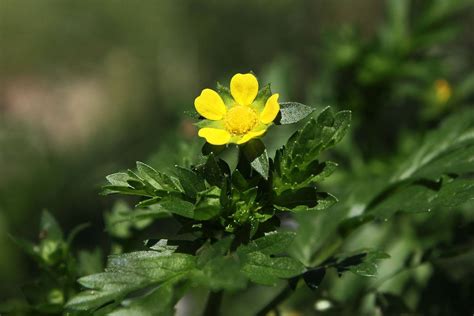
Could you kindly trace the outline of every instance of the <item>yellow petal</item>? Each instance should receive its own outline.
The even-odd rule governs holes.
[[[231,93],[234,99],[238,104],[243,105],[250,105],[254,100],[258,92],[258,82],[255,76],[249,73],[245,74],[240,74],[240,73],[233,76],[230,83],[230,87]]]
[[[237,144],[241,144],[245,143],[254,138],[260,136],[264,134],[266,130],[264,128],[263,130],[257,131],[251,131],[244,135],[241,139],[237,141]]]
[[[263,110],[260,115],[260,121],[264,124],[268,124],[274,121],[280,110],[280,107],[278,102],[279,94],[273,94],[267,101]]]
[[[218,120],[222,119],[226,112],[226,108],[222,99],[218,93],[211,89],[205,89],[201,91],[201,95],[196,98],[194,102],[197,112],[202,116],[207,119],[212,120]]]
[[[231,135],[226,131],[222,129],[212,128],[201,128],[198,133],[199,136],[205,138],[208,143],[215,145],[223,145],[228,143],[231,137]]]

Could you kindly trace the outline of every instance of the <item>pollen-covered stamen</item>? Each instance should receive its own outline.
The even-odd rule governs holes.
[[[248,106],[242,106],[238,105],[231,108],[226,114],[224,119],[225,125],[226,130],[232,134],[241,135],[246,133],[253,129],[257,123],[258,119],[257,113],[253,109]]]

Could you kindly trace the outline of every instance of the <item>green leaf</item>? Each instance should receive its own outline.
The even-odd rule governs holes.
[[[252,139],[241,147],[244,155],[249,162],[253,169],[259,173],[263,178],[267,180],[269,175],[269,160],[267,152],[264,143],[259,139]]]
[[[219,188],[215,187],[212,187],[207,190],[198,193],[197,202],[195,206],[194,213],[194,219],[199,220],[208,220],[213,218],[220,214],[222,207],[220,203],[221,192]]]
[[[158,192],[182,192],[182,190],[177,179],[171,176],[159,172],[147,165],[141,162],[137,162],[137,174],[129,170],[127,173],[116,173],[105,177],[111,185],[104,185],[102,193],[103,195],[114,194],[118,193],[119,194],[143,196],[152,198],[160,194]]]
[[[153,290],[151,292],[144,296],[127,301],[124,307],[117,309],[107,315],[114,316],[152,316],[156,315],[171,316],[175,314],[174,309],[173,285],[174,280],[166,282]]]
[[[137,169],[139,174],[141,178],[148,182],[150,185],[156,189],[163,189],[163,187],[157,180],[159,179],[159,175],[157,171],[151,167],[141,162],[136,162]]]
[[[279,254],[283,253],[288,250],[296,235],[295,233],[291,232],[271,232],[262,237],[251,241],[246,245],[240,246],[237,250],[239,254],[246,254],[252,252],[258,251],[263,253],[267,255],[272,255]]]
[[[378,218],[387,219],[397,212],[429,212],[438,208],[442,208],[446,210],[450,210],[469,201],[474,199],[474,179],[470,178],[456,178],[444,177],[438,182],[418,181],[410,184],[397,187],[395,191],[383,196],[382,200],[368,206],[365,214],[374,215]]]
[[[183,189],[185,194],[191,198],[195,198],[198,192],[204,191],[206,188],[205,184],[204,179],[200,178],[198,174],[197,174],[191,170],[177,166],[176,169],[176,174]]]
[[[307,266],[311,266],[319,262],[324,261],[328,257],[319,258],[315,258],[320,252],[321,248],[325,247],[332,247],[334,243],[331,237],[337,232],[339,224],[347,216],[349,209],[343,205],[338,204],[326,212],[301,212],[294,214],[295,217],[298,223],[298,227],[296,232],[296,236],[292,246],[289,250],[294,257],[302,262]],[[315,259],[321,259],[316,261]]]
[[[112,236],[118,238],[128,238],[132,236],[132,229],[142,229],[148,226],[151,222],[152,217],[141,217],[137,216],[138,210],[132,210],[126,203],[122,201],[118,201],[113,207],[112,211],[104,213],[104,219],[107,232]]]
[[[120,172],[118,173],[116,173],[106,176],[107,181],[112,185],[115,186],[120,186],[129,187],[128,181],[130,180],[134,180],[135,179],[128,174],[129,173]]]
[[[386,186],[374,195],[365,207],[365,213],[376,217],[385,219],[397,212],[425,212],[440,208],[450,210],[472,199],[474,195],[474,180],[472,176],[474,169],[474,164],[471,159],[474,155],[474,111],[467,110],[450,117],[436,130],[428,134],[423,143],[414,154],[406,160],[392,177]]]
[[[274,187],[277,195],[288,189],[294,190],[314,184],[314,182],[322,180],[333,172],[336,166],[335,164],[330,162],[322,163],[318,161],[319,155],[323,151],[339,142],[343,137],[349,128],[351,116],[349,111],[342,111],[335,114],[328,107],[321,112],[317,118],[309,121],[303,128],[292,135],[285,146],[278,150],[275,157]]]
[[[170,176],[160,172],[145,164],[141,162],[137,162],[137,168],[140,178],[141,178],[148,183],[157,190],[171,191],[176,192],[180,192],[182,191],[178,184],[178,180]]]
[[[229,173],[229,168],[226,163],[222,160],[215,157],[215,156],[212,152],[208,157],[206,162],[203,168],[203,175],[207,182],[211,185],[215,186],[222,187],[226,172]]]
[[[261,252],[257,251],[246,254],[243,258],[243,263],[242,270],[249,279],[253,282],[260,284],[274,286],[281,279],[287,279],[295,276],[301,273],[304,269],[304,267],[301,263],[294,259],[289,257],[283,257],[273,258]]]
[[[366,253],[366,254],[361,263],[350,267],[349,270],[355,274],[366,277],[374,277],[377,275],[378,265],[378,261],[381,260],[390,258],[389,254],[379,251],[370,251]]]
[[[194,282],[208,287],[214,290],[226,289],[231,290],[243,289],[247,283],[247,279],[241,271],[241,267],[240,262],[237,257],[229,253],[230,247],[234,237],[232,236],[228,236],[212,244],[205,244],[198,254],[197,263],[198,269],[195,271],[192,278]]]
[[[307,286],[312,290],[317,290],[319,287],[324,278],[326,272],[326,268],[322,267],[319,267],[314,269],[310,269],[302,274],[302,276]]]
[[[107,265],[106,271],[101,273],[91,275],[79,279],[79,283],[87,289],[75,296],[66,304],[66,308],[76,310],[93,311],[109,303],[116,305],[121,303],[126,299],[127,295],[135,291],[158,285],[170,280],[183,278],[193,270],[195,266],[195,258],[190,255],[176,253],[169,255],[164,255],[160,252],[152,251],[139,251],[126,254],[110,256]]]
[[[194,204],[172,196],[170,196],[163,198],[158,204],[161,209],[169,212],[175,214],[185,217],[189,218],[193,218],[194,216],[194,212],[195,208]]]
[[[413,155],[403,164],[392,178],[391,183],[403,181],[409,179],[413,179],[426,178],[434,180],[438,180],[442,174],[453,174],[460,175],[474,171],[474,164],[471,159],[474,155],[474,111],[468,110],[452,116],[443,122],[443,124],[436,130],[427,135],[423,143]]]
[[[63,233],[58,223],[55,219],[48,211],[44,210],[42,213],[40,224],[40,238],[56,242],[62,242],[63,240]]]
[[[249,279],[256,283],[267,285],[275,285],[280,279],[292,277],[299,274],[304,270],[304,266],[298,261],[290,257],[272,257],[270,256],[280,254],[286,251],[294,238],[294,233],[286,232],[275,232],[270,233],[265,236],[250,242],[248,245],[242,245],[237,249],[237,253],[242,261],[242,270]]]
[[[373,277],[377,275],[377,261],[389,258],[391,257],[387,254],[378,250],[365,250],[367,251],[360,252],[353,254],[341,255],[337,257],[335,263],[329,264],[328,266],[335,267],[340,274],[345,272],[350,271],[358,275],[368,277]]]
[[[323,192],[318,192],[316,188],[310,187],[299,189],[294,191],[292,190],[287,190],[282,193],[274,199],[274,206],[278,209],[282,211],[300,212],[305,211],[317,211],[326,209],[330,207],[336,203],[337,199],[329,193]]]
[[[231,244],[234,239],[234,236],[228,236],[218,241],[213,244],[207,244],[200,250],[198,254],[197,265],[200,267],[204,266],[208,262],[212,259],[216,257],[225,255],[230,249]]]
[[[123,209],[115,213],[113,212],[105,214],[105,220],[107,232],[108,230],[114,231],[114,226],[118,225],[120,227],[121,224],[126,223],[129,228],[133,227],[136,229],[141,229],[147,226],[150,222],[150,220],[171,217],[171,213],[163,208],[157,204],[148,206],[147,208],[137,208],[133,210],[129,209],[127,210]],[[123,233],[118,233],[120,234],[115,236],[120,238],[119,235],[123,235]],[[118,228],[118,230],[122,230],[124,228]],[[116,234],[116,232],[111,234]]]
[[[312,113],[314,112],[315,108],[299,103],[295,102],[281,102],[280,105],[280,117],[277,123],[280,124],[291,124],[296,123],[302,120]]]
[[[166,239],[160,239],[160,240],[150,247],[150,249],[154,250],[162,254],[163,255],[170,255],[175,252],[178,248],[178,246],[176,245],[168,245],[168,240]],[[144,242],[147,243],[147,242],[148,241]]]
[[[79,251],[78,256],[78,272],[79,276],[83,276],[98,273],[103,270],[103,256],[102,252],[100,248],[96,248],[90,251],[83,250]]]

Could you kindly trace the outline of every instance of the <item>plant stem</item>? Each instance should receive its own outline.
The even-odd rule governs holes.
[[[271,311],[276,309],[280,303],[281,303],[285,300],[291,295],[293,291],[290,287],[291,286],[286,286],[278,295],[260,310],[256,315],[259,316],[264,316]]]
[[[210,291],[205,308],[203,314],[203,316],[218,316],[222,300],[223,295],[223,291],[214,292]]]

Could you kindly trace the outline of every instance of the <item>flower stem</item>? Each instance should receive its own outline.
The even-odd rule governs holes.
[[[214,292],[210,291],[205,308],[202,315],[205,316],[218,316],[222,300],[223,295],[223,291]]]

